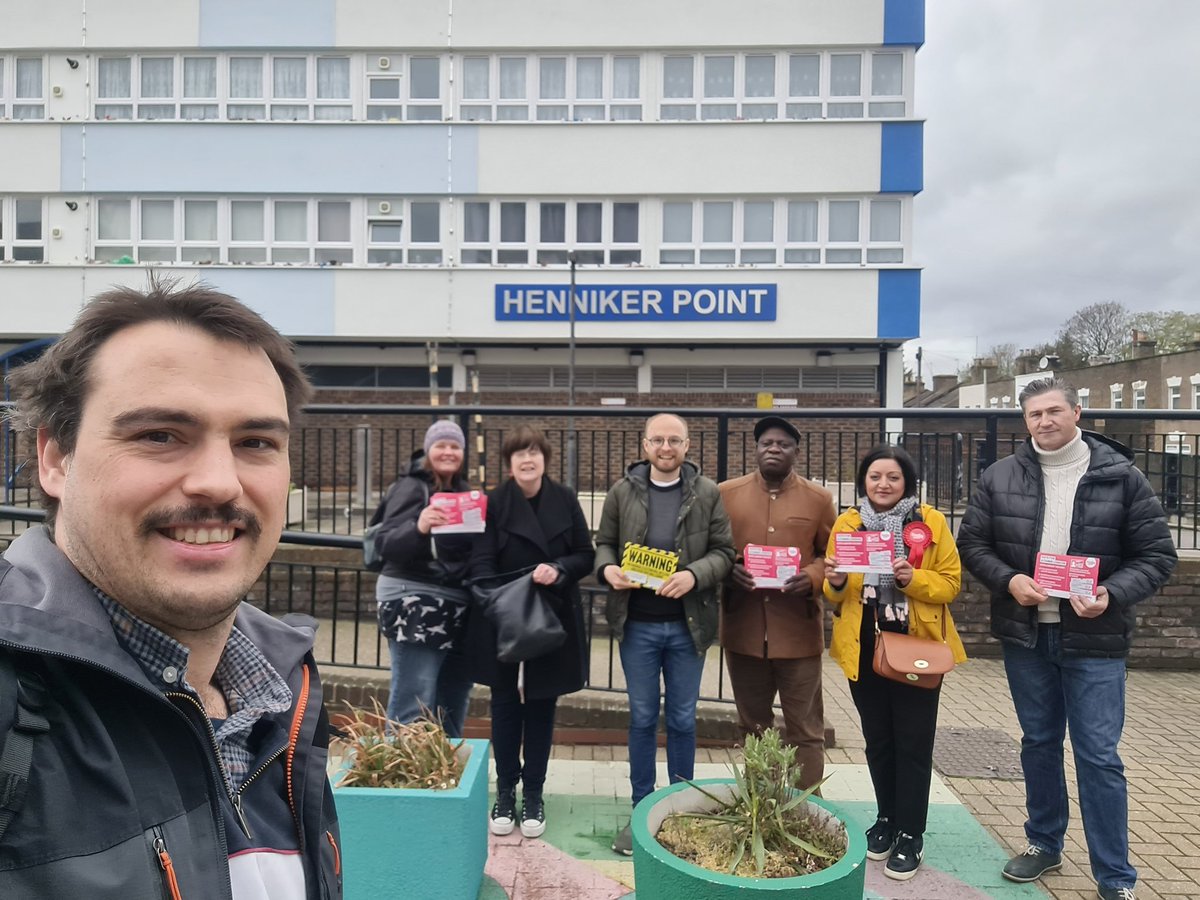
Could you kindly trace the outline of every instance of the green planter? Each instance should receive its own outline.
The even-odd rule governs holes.
[[[659,789],[639,802],[632,815],[633,855],[637,900],[722,900],[760,895],[778,897],[809,896],[823,900],[862,900],[864,895],[866,847],[865,835],[849,827],[847,854],[832,866],[818,873],[790,878],[753,878],[713,872],[679,859],[659,844],[655,836],[667,815],[673,812],[710,810],[713,802],[688,784],[681,782]],[[811,798],[810,806],[827,816],[831,823],[844,823],[846,818],[838,814],[835,806],[820,798]],[[734,783],[731,779],[706,779],[695,782],[715,794],[731,789]]]
[[[410,897],[425,900],[473,900],[479,893],[488,851],[488,740],[467,740],[459,752],[468,758],[460,785],[450,790],[368,788],[335,788],[334,795],[340,823],[345,900],[376,900],[387,897]]]

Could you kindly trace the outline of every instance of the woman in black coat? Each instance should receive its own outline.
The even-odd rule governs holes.
[[[588,662],[588,650],[578,580],[593,570],[594,552],[584,515],[574,492],[544,476],[552,449],[541,431],[523,424],[507,435],[501,450],[512,477],[489,494],[486,529],[476,545],[471,568],[473,580],[534,567],[533,580],[547,589],[568,637],[555,651],[518,665],[498,662],[495,635],[482,615],[471,616],[467,649],[475,667],[475,681],[491,687],[492,742],[497,772],[497,798],[491,814],[491,831],[495,834],[510,834],[516,822],[516,786],[521,781],[523,798],[520,828],[525,837],[539,837],[546,827],[542,795],[551,747],[557,697],[583,688]]]

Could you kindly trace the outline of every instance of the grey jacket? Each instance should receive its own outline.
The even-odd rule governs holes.
[[[693,463],[685,461],[681,467],[682,499],[676,530],[676,545],[680,555],[679,568],[689,570],[696,578],[696,588],[682,598],[687,626],[699,653],[703,653],[716,640],[718,627],[718,587],[731,571],[735,555],[730,523],[715,482],[701,475]],[[596,568],[598,581],[605,584],[602,574],[607,565],[619,565],[625,543],[645,543],[648,519],[649,461],[640,461],[629,466],[625,476],[612,487],[606,497],[596,538]],[[628,612],[629,591],[610,589],[606,606],[606,618],[618,640],[623,639]]]
[[[106,900],[170,896],[158,852],[160,845],[170,854],[183,898],[231,899],[229,849],[248,840],[225,826],[233,805],[216,762],[209,722],[197,703],[170,700],[118,643],[110,620],[91,588],[50,539],[46,529],[37,526],[14,541],[0,563],[0,649],[20,672],[36,673],[45,685],[48,731],[34,736],[29,788],[0,843],[0,896],[8,900],[66,897]],[[337,820],[326,772],[329,727],[312,653],[315,623],[304,616],[289,624],[242,603],[235,624],[264,654],[293,690],[293,709],[263,718],[256,727],[286,743],[287,749],[242,786],[239,796],[252,823],[255,846],[270,847],[276,837],[301,850],[308,900],[336,900],[342,893]],[[5,741],[14,721],[15,701],[11,691],[0,685],[0,742]],[[272,809],[284,787],[293,815],[262,821],[254,816],[267,802]]]

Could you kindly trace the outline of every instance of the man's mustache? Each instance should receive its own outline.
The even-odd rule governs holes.
[[[147,515],[142,521],[140,530],[143,536],[175,526],[198,525],[210,524],[216,522],[226,525],[238,525],[249,538],[258,538],[262,532],[262,521],[252,512],[234,504],[230,503],[219,506],[188,506],[154,512]]]

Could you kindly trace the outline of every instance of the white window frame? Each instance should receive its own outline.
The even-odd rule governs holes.
[[[1147,404],[1146,393],[1147,383],[1145,380],[1132,382],[1133,400],[1133,409],[1138,410],[1147,409]]]
[[[399,53],[381,56],[375,61],[368,60],[363,80],[363,119],[370,121],[403,121],[426,122],[443,121],[447,116],[448,89],[452,60],[450,55],[433,52]],[[438,64],[437,86],[439,95],[435,98],[412,97],[411,92],[413,61],[435,59]],[[371,94],[373,83],[396,82],[397,96],[373,98]],[[379,63],[387,60],[387,68],[381,68]]]
[[[366,245],[365,263],[369,266],[437,267],[447,264],[446,236],[448,224],[449,203],[433,198],[375,197],[367,200],[364,241]],[[438,240],[433,242],[417,241],[413,239],[414,204],[436,206],[438,213]],[[376,225],[383,227],[399,227],[401,238],[397,241],[374,240],[374,229]],[[395,254],[395,259],[372,259],[372,252]]]
[[[1115,409],[1123,409],[1123,384],[1119,383],[1114,383],[1109,386],[1110,396],[1110,408]]]
[[[568,53],[463,53],[454,57],[455,71],[461,73],[455,93],[455,117],[463,121],[483,122],[542,121],[634,121],[642,119],[645,101],[645,56],[637,53],[596,51]],[[540,93],[540,73],[543,60],[563,59],[565,67],[565,89],[563,98],[541,98]],[[524,63],[524,98],[501,98],[500,90],[502,60],[522,59]],[[579,97],[578,72],[580,60],[601,60],[601,97]],[[616,96],[616,66],[618,60],[636,59],[638,66],[638,97],[626,98]],[[466,97],[468,86],[465,71],[468,60],[487,60],[488,82],[486,97]]]
[[[1192,408],[1195,410],[1200,410],[1200,371],[1189,377],[1189,382],[1192,387]]]
[[[459,237],[459,264],[466,266],[510,266],[565,267],[569,265],[566,254],[573,249],[579,254],[583,265],[639,265],[643,262],[645,225],[644,214],[646,202],[638,199],[610,198],[517,197],[494,199],[472,197],[461,200],[455,205],[456,231]],[[500,240],[501,204],[524,203],[524,241],[504,241]],[[578,236],[579,204],[599,204],[601,208],[601,241],[583,243]],[[550,203],[564,205],[564,241],[543,241],[541,234],[541,206]],[[617,205],[637,204],[638,242],[617,241],[615,237]],[[467,204],[488,204],[488,235],[485,241],[467,241]],[[524,261],[502,261],[502,251],[524,254]]]
[[[1170,410],[1182,409],[1182,376],[1170,376],[1165,379],[1166,389],[1166,408]]]
[[[47,247],[47,197],[12,196],[0,196],[0,263],[41,263],[46,261]],[[17,237],[16,209],[18,201],[35,202],[40,210],[40,236],[34,239]],[[37,256],[33,259],[16,259],[17,256]]]
[[[46,106],[47,60],[45,56],[33,53],[14,52],[7,54],[0,53],[0,120],[6,119],[35,121],[47,119]],[[40,88],[38,95],[17,97],[17,64],[24,60],[38,60],[41,68]]]
[[[1077,392],[1080,408],[1085,409],[1090,408],[1090,388],[1079,388]]]

